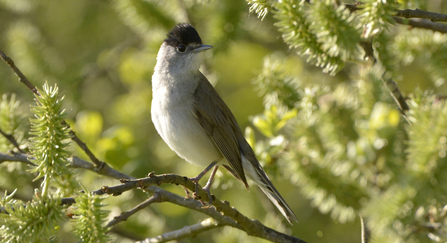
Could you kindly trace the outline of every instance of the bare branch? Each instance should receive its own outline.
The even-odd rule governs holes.
[[[413,9],[406,9],[404,10],[396,10],[396,14],[394,20],[398,23],[403,25],[407,25],[411,26],[415,28],[419,28],[428,29],[442,33],[447,33],[447,25],[439,23],[433,23],[436,22],[447,22],[447,14],[441,14],[433,12],[424,11],[419,9],[411,10]],[[345,6],[351,13],[358,10],[362,10],[361,4],[357,3],[355,4],[345,4]],[[402,18],[407,18],[407,20]]]
[[[406,116],[405,112],[409,110],[409,107],[404,98],[396,82],[394,82],[391,78],[387,80],[382,80],[391,93],[391,95],[395,101],[398,105],[402,114]]]
[[[273,242],[298,242],[302,243],[306,242],[298,238],[281,233],[265,226],[258,221],[249,219],[234,208],[230,206],[229,202],[219,200],[212,194],[213,200],[212,204],[215,208],[208,207],[207,210],[211,210],[222,213],[225,216],[229,217],[235,221],[250,235],[269,240]],[[153,185],[159,185],[163,183],[168,183],[176,185],[181,185],[192,191],[196,191],[196,187],[193,181],[185,177],[173,174],[158,175],[150,174],[148,178],[129,180],[121,180],[124,184],[110,187],[105,186],[98,190],[93,192],[100,195],[104,194],[119,195],[125,191],[137,188],[141,188],[155,192],[160,188],[154,189]],[[200,187],[198,187],[197,194],[195,198],[197,200],[210,201],[207,192]],[[194,209],[202,212],[203,204],[199,209]],[[182,201],[189,201],[187,199],[182,198]]]
[[[4,162],[20,162],[25,163],[34,166],[36,165],[28,160],[28,155],[20,153],[15,153],[11,155],[9,154],[4,153],[0,153],[0,164]]]
[[[394,100],[398,106],[401,113],[407,121],[407,122],[411,124],[405,112],[409,110],[409,107],[396,82],[395,82],[390,78],[386,80],[385,81],[384,74],[383,74],[381,78],[381,80],[384,85],[389,91],[391,96]],[[374,57],[374,52],[372,47],[372,43],[369,41],[362,41],[360,44],[364,50],[365,52],[365,58],[371,58],[375,64],[378,62],[375,56]]]
[[[159,193],[155,192],[153,196],[146,200],[130,210],[122,213],[118,216],[114,217],[107,225],[107,227],[110,227],[120,222],[125,221],[131,216],[141,210],[153,203],[158,202],[162,202],[161,198]]]
[[[0,134],[4,136],[16,149],[17,147],[17,149],[20,153],[24,153],[24,152],[20,147],[17,141],[12,134],[7,134],[0,129]]]
[[[70,163],[71,161],[70,167],[75,168],[80,168],[89,170],[102,175],[117,179],[133,179],[135,178],[128,175],[114,169],[105,163],[100,167],[98,167],[91,163],[81,159],[75,156],[72,156],[74,157],[68,159]]]
[[[413,9],[406,9],[404,10],[397,10],[396,12],[396,16],[400,17],[409,18],[419,18],[428,19],[432,21],[433,22],[447,22],[447,15],[445,14],[441,14],[433,12],[424,11],[419,9],[411,10]]]
[[[198,234],[205,231],[215,228],[224,226],[225,225],[221,225],[212,218],[208,218],[200,222],[200,223],[189,226],[186,226],[179,230],[177,230],[160,235],[160,236],[148,238],[142,241],[137,241],[137,243],[138,243],[161,242],[159,243],[182,239],[188,237],[193,237]]]
[[[124,174],[109,167],[105,167],[98,171],[93,164],[76,157],[72,157],[70,166],[74,168],[80,168],[90,170],[97,173],[114,178],[129,178],[121,180],[123,184],[109,187],[105,186],[91,193],[101,195],[106,194],[115,195],[119,195],[126,191],[137,188],[142,188],[143,190],[154,194],[155,195],[128,212],[117,217],[117,221],[113,220],[108,223],[114,225],[121,221],[125,220],[139,210],[155,202],[168,202],[194,210],[205,214],[213,218],[222,226],[230,226],[247,232],[247,234],[266,239],[275,242],[295,242],[304,243],[306,242],[298,238],[281,233],[265,226],[258,221],[247,218],[230,205],[227,201],[220,201],[213,196],[213,207],[205,206],[198,200],[209,201],[208,193],[198,186],[198,193],[195,199],[185,198],[152,185],[159,185],[163,183],[169,183],[177,185],[181,185],[192,191],[196,190],[195,184],[186,177],[172,174],[166,175],[156,175],[150,174],[148,178],[138,179],[132,179],[132,177]],[[63,198],[62,203],[68,205],[75,203],[74,198]],[[22,156],[26,157],[26,155],[20,154]]]
[[[106,164],[100,168],[89,162],[81,159],[75,156],[68,159],[70,163],[69,166],[73,168],[80,168],[89,170],[101,175],[107,176],[116,179],[135,179],[132,177],[119,171],[115,170]],[[20,153],[16,153],[12,154],[12,155],[0,152],[0,163],[9,161],[10,162],[21,162],[34,166],[36,165],[27,159],[31,156],[26,154]]]
[[[429,20],[425,19],[408,19],[408,20],[397,17],[394,17],[394,19],[397,23],[411,26],[415,28],[420,28],[427,29],[435,31],[442,33],[447,33],[447,25],[439,23],[434,23]]]
[[[219,222],[219,224],[226,225],[242,230],[244,230],[242,226],[237,223],[236,221],[229,217],[223,215],[214,208],[209,206],[204,206],[202,202],[194,199],[188,198],[183,197],[173,193],[167,191],[155,186],[151,186],[142,190],[152,193],[158,193],[162,201],[167,202],[191,209],[209,216],[213,218]]]
[[[92,192],[100,195],[104,194],[119,195],[125,191],[141,187],[143,190],[154,194],[155,195],[133,209],[117,217],[113,220],[109,222],[108,226],[112,226],[127,219],[127,218],[143,208],[155,202],[168,202],[194,210],[205,214],[213,218],[218,224],[216,227],[230,226],[244,231],[248,234],[257,237],[266,239],[275,242],[291,242],[304,243],[306,242],[298,238],[281,233],[265,226],[258,221],[249,219],[240,213],[227,202],[218,200],[214,196],[213,207],[208,206],[204,206],[202,202],[197,200],[209,200],[207,193],[200,186],[196,199],[185,198],[152,185],[164,183],[171,183],[177,185],[182,185],[191,190],[195,190],[195,184],[188,178],[172,174],[167,175],[152,175],[149,178],[129,180],[122,180],[124,184],[111,187],[103,187],[99,190]],[[64,198],[62,201],[63,204],[71,205],[75,202],[73,198]],[[150,238],[146,239],[164,238],[174,233],[171,232],[154,238]],[[200,232],[197,225],[197,231],[193,231],[190,235],[182,235],[183,238]],[[188,226],[192,229],[196,230],[196,226]],[[212,229],[205,227],[202,231]],[[179,232],[183,232],[181,229]]]
[[[418,9],[405,9],[403,10],[396,10],[396,14],[395,15],[396,17],[409,18],[418,18],[430,20],[432,22],[447,22],[447,14],[443,14],[432,12],[430,12]],[[351,13],[356,11],[359,10],[363,9],[361,3],[356,3],[352,4],[344,4],[345,6]]]
[[[102,170],[103,167],[108,167],[108,165],[104,162],[98,159],[88,147],[87,144],[82,141],[65,121],[64,121],[61,123],[69,128],[69,132],[73,141],[81,148],[95,165],[98,169],[98,170]]]
[[[3,60],[14,72],[19,78],[19,81],[26,85],[33,93],[39,96],[41,96],[40,95],[37,89],[26,77],[19,69],[15,64],[13,60],[6,55],[1,49],[0,51],[0,55]]]

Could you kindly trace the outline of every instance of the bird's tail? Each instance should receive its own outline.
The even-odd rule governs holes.
[[[242,157],[243,165],[245,174],[257,184],[263,192],[278,209],[284,216],[291,225],[293,221],[299,222],[296,216],[292,210],[274,186],[261,166],[257,160],[253,163],[249,161],[243,155]]]

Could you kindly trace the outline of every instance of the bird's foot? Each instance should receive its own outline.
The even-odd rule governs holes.
[[[218,168],[218,166],[215,166],[211,174],[209,179],[208,179],[207,183],[202,189],[207,193],[208,197],[209,204],[211,205],[213,201],[213,198],[210,191],[211,186],[213,182],[213,180]],[[195,185],[195,191],[193,194],[194,198],[198,198],[199,196],[199,185],[198,181],[200,180],[204,173],[202,172],[199,176],[192,178],[188,178],[193,181]],[[209,167],[207,167],[206,171],[210,169],[209,168],[215,165],[216,163],[213,162]],[[204,200],[201,200],[202,204],[206,204],[202,201]]]
[[[208,197],[209,201],[210,206],[211,205],[213,201],[213,198],[210,191],[211,185],[212,187],[213,180],[219,166],[215,166],[206,185],[203,188],[204,191],[207,192]]]
[[[193,198],[199,197],[198,196],[199,188],[200,184],[199,186],[199,181],[203,175],[201,177],[199,174],[199,176],[191,178],[189,178],[194,184],[195,185],[195,189],[193,194]],[[187,195],[189,196],[189,194],[187,191]]]

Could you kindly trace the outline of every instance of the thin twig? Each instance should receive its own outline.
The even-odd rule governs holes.
[[[98,174],[102,175],[116,179],[135,179],[134,177],[130,176],[119,171],[115,170],[106,164],[100,168],[96,167],[95,165],[91,163],[81,159],[75,156],[72,157],[67,160],[70,162],[69,167],[86,169],[94,172]],[[34,166],[36,165],[34,163],[30,162],[31,156],[23,153],[16,153],[12,154],[0,153],[0,163],[5,162],[22,162]]]
[[[11,155],[9,154],[4,153],[0,153],[0,164],[4,162],[20,162],[25,163],[29,165],[35,166],[36,165],[28,160],[28,155],[21,153],[15,153]]]
[[[415,28],[420,28],[427,29],[435,31],[442,33],[447,33],[447,25],[440,23],[434,23],[429,20],[425,19],[403,19],[398,17],[394,17],[394,20],[398,23],[404,25],[408,25]]]
[[[236,228],[240,230],[244,230],[242,226],[238,224],[235,220],[220,213],[213,207],[208,206],[204,206],[202,202],[191,198],[186,198],[170,192],[164,190],[158,187],[154,186],[150,186],[143,189],[144,191],[152,193],[158,193],[162,201],[167,202],[187,208],[202,213],[211,217],[218,221],[221,225],[227,225]]]
[[[134,177],[132,177],[119,171],[115,170],[109,166],[105,163],[102,167],[98,167],[91,163],[81,159],[75,156],[72,156],[74,157],[68,159],[70,163],[69,167],[76,168],[80,168],[89,170],[102,175],[117,179],[134,179]]]
[[[193,237],[198,234],[215,228],[224,226],[225,225],[221,225],[212,218],[207,218],[199,223],[192,225],[183,227],[182,229],[177,230],[162,234],[162,235],[155,237],[148,238],[142,241],[138,241],[135,243],[142,243],[159,242],[159,243],[182,239],[188,237]]]
[[[0,129],[0,134],[4,136],[20,153],[24,153],[24,152],[20,147],[17,141],[12,134],[7,134]]]
[[[400,17],[409,18],[421,18],[430,20],[433,22],[447,22],[447,15],[445,14],[441,14],[433,12],[430,12],[418,9],[412,10],[414,9],[407,9],[403,10],[397,10],[396,12],[396,16]]]
[[[447,22],[447,14],[441,14],[433,12],[424,11],[419,9],[411,10],[413,9],[406,9],[404,10],[396,10],[395,16],[393,17],[396,22],[403,25],[408,25],[415,28],[420,28],[427,29],[435,31],[442,33],[447,33],[447,25],[440,23],[434,23],[437,22]],[[351,13],[362,9],[361,4],[358,3],[354,4],[345,4],[345,6]]]
[[[148,199],[138,205],[130,210],[122,213],[118,216],[114,217],[107,225],[107,227],[111,227],[111,226],[115,225],[120,222],[125,221],[131,216],[141,210],[155,202],[162,202],[161,198],[159,193],[153,193],[155,194]]]
[[[82,141],[70,127],[65,121],[62,121],[62,125],[64,125],[68,127],[69,128],[69,132],[73,141],[81,148],[95,165],[96,166],[98,170],[102,170],[102,168],[108,166],[105,162],[98,159],[88,147],[87,144]]]
[[[402,114],[406,116],[405,112],[409,110],[409,107],[398,86],[396,82],[395,82],[390,78],[386,80],[382,80],[387,88],[389,89],[391,93],[393,98],[398,105]]]
[[[406,114],[406,113],[409,109],[409,107],[396,82],[395,82],[390,78],[386,80],[383,78],[384,74],[382,74],[381,80],[383,84],[389,91],[391,96],[399,107],[399,110],[408,123],[411,124],[411,123]],[[360,44],[364,50],[365,52],[365,58],[370,58],[372,59],[374,63],[378,63],[373,51],[372,44],[370,41],[362,41]]]
[[[26,77],[19,69],[14,63],[14,61],[10,58],[1,50],[0,51],[0,55],[3,60],[14,72],[19,78],[19,81],[26,85],[33,93],[39,96],[41,96],[40,95],[37,89]]]

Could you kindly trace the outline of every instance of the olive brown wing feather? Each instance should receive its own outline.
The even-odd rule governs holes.
[[[241,154],[237,136],[238,133],[242,134],[235,118],[229,109],[203,74],[201,74],[201,78],[195,91],[194,96],[193,114],[201,126],[203,127],[207,134],[212,140],[218,149],[229,163],[231,167],[248,189],[248,185],[241,160]]]

